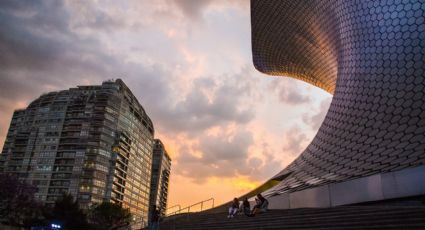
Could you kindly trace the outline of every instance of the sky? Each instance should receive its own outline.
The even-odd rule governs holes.
[[[172,171],[170,181],[169,207],[177,204],[184,206],[211,198],[215,198],[215,205],[226,202],[251,190],[279,172],[302,152],[314,137],[327,112],[332,96],[327,92],[293,78],[268,76],[256,71],[252,63],[251,47],[250,12],[249,0],[177,0],[73,1],[39,0],[23,1],[1,0],[0,5],[0,145],[1,148],[14,110],[26,107],[30,102],[46,92],[66,89],[80,85],[98,85],[105,80],[121,78],[130,88],[154,123],[156,137],[162,140],[172,160]]]

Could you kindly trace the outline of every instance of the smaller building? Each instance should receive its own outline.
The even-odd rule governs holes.
[[[171,168],[171,159],[165,149],[163,144],[160,139],[155,139],[154,141],[152,162],[152,166],[150,198],[150,202],[149,209],[151,214],[152,205],[156,205],[162,215],[165,215],[165,211],[167,206],[168,190],[169,180]]]

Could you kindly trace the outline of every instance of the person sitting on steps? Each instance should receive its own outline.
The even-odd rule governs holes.
[[[257,195],[256,199],[257,203],[254,207],[251,214],[253,216],[261,212],[266,212],[269,204],[268,200],[263,197],[260,192],[260,194],[257,194]]]
[[[229,207],[229,213],[228,218],[233,218],[235,214],[239,211],[239,202],[237,198],[234,198],[232,202],[231,207]]]
[[[248,197],[245,197],[242,204],[241,203],[240,211],[241,211],[247,216],[251,216],[251,213],[250,204],[247,198]]]

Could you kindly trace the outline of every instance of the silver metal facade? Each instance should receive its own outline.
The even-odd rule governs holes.
[[[270,197],[278,194],[295,197],[296,193],[301,191],[326,190],[326,185],[337,189],[339,183],[353,182],[344,186],[355,186],[356,180],[376,180],[372,183],[360,183],[358,187],[371,185],[384,186],[389,184],[380,179],[393,172],[409,172],[410,168],[418,167],[425,164],[425,2],[417,0],[345,1],[315,0],[287,1],[271,1],[251,0],[252,43],[253,63],[258,70],[267,74],[291,77],[313,84],[333,94],[333,99],[325,119],[317,134],[311,143],[296,160],[274,177],[282,182],[266,192]],[[351,202],[368,201],[367,195]],[[400,190],[398,197],[408,196]],[[425,193],[418,190],[418,193],[409,195],[417,195]],[[377,197],[371,200],[386,199]],[[402,174],[415,176],[409,173]]]

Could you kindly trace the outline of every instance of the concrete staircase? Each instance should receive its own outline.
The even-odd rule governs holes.
[[[344,207],[326,208],[321,208],[281,210],[270,210],[266,213],[260,214],[254,217],[247,217],[241,214],[232,219],[227,219],[227,213],[197,213],[182,215],[174,218],[170,217],[160,224],[160,230],[173,229],[197,230],[218,229],[242,229],[246,230],[275,229],[377,229],[425,229],[425,206],[342,206]]]

